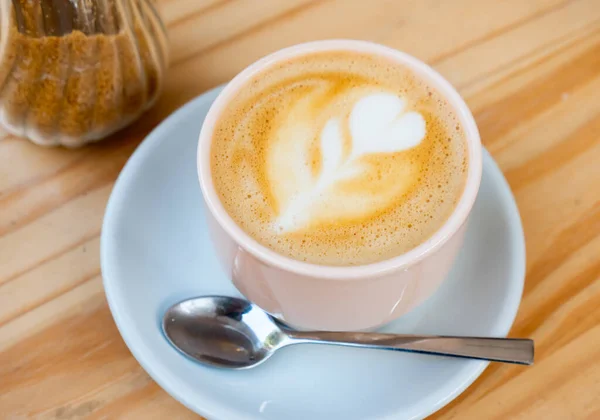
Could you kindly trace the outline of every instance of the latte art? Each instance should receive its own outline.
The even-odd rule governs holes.
[[[274,148],[273,152],[268,154],[268,165],[276,168],[269,173],[269,180],[281,211],[276,222],[279,232],[284,233],[300,229],[308,225],[322,221],[364,216],[377,211],[405,189],[407,185],[395,179],[389,181],[398,187],[374,191],[370,188],[358,188],[351,194],[336,189],[337,184],[343,184],[344,180],[369,176],[378,170],[378,165],[366,165],[360,161],[364,155],[380,153],[398,153],[416,146],[424,139],[426,131],[424,118],[417,112],[405,112],[406,104],[403,99],[391,93],[369,93],[355,103],[349,116],[335,116],[326,121],[318,137],[321,166],[316,177],[310,175],[305,168],[310,166],[309,155],[304,153],[304,159],[298,157],[298,165],[292,165],[288,172],[279,172],[277,162],[286,162],[292,151],[302,144],[309,150],[311,140],[316,137],[307,130],[305,139],[275,133],[279,143],[286,143]],[[311,122],[300,122],[294,117],[308,113],[292,110],[287,122],[294,126],[300,125],[311,126]],[[343,136],[346,131],[350,136]]]
[[[217,120],[211,147],[211,172],[217,192],[226,210],[238,225],[257,241],[279,253],[300,260],[318,264],[337,265],[368,264],[398,255],[422,243],[445,222],[462,194],[466,177],[466,145],[464,133],[452,109],[442,96],[401,65],[376,56],[341,51],[311,54],[273,65],[249,80],[230,102]]]

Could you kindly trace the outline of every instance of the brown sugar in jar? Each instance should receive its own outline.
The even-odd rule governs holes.
[[[10,132],[42,145],[62,145],[74,147],[103,138],[130,123],[152,105],[161,90],[168,59],[166,33],[152,2],[148,0],[102,0],[56,1],[0,0],[2,9],[0,32],[0,123]]]

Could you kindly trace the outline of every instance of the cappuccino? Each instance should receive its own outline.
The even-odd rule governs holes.
[[[271,64],[248,81],[229,102],[217,120],[211,144],[211,172],[215,188],[226,211],[245,232],[261,244],[284,256],[315,264],[341,266],[370,264],[397,256],[421,244],[443,225],[454,209],[464,189],[468,166],[465,133],[451,105],[412,70],[391,59],[373,54],[344,51],[328,51],[311,53]]]

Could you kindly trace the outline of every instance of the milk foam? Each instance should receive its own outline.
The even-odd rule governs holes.
[[[319,219],[323,212],[327,212],[327,202],[338,181],[350,178],[363,176],[370,168],[359,163],[362,155],[378,153],[397,153],[417,146],[426,135],[425,119],[417,112],[404,112],[406,105],[404,100],[392,93],[381,92],[370,94],[360,99],[354,106],[348,119],[351,147],[350,155],[343,156],[342,118],[334,117],[327,121],[320,135],[320,148],[322,163],[321,171],[315,182],[307,184],[306,189],[299,191],[283,204],[283,209],[276,221],[278,233],[286,233],[300,229]],[[343,218],[347,214],[358,215],[379,210],[376,206],[356,208],[360,203],[353,194],[341,197],[341,208],[330,216]],[[271,154],[271,159],[284,161],[288,159],[286,148],[280,148],[278,153]],[[274,184],[281,182],[283,174],[277,174],[270,182]],[[371,195],[368,190],[361,195]],[[289,176],[296,177],[291,170]],[[291,136],[291,141],[297,140]]]
[[[399,255],[424,241],[444,223],[459,199],[465,184],[467,163],[465,135],[452,108],[442,96],[404,67],[376,56],[341,51],[307,55],[274,65],[252,79],[237,93],[217,121],[211,148],[211,170],[217,192],[226,210],[239,226],[257,241],[283,255],[317,264],[338,265],[366,264]]]

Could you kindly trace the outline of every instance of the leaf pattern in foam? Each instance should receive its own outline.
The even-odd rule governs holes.
[[[286,195],[277,222],[280,232],[288,232],[301,229],[313,222],[355,216],[377,210],[388,201],[391,195],[374,193],[369,188],[344,194],[334,188],[344,181],[351,179],[359,179],[367,175],[368,166],[359,161],[362,156],[378,153],[394,153],[410,149],[418,145],[425,136],[426,130],[424,118],[417,112],[403,112],[406,107],[405,102],[396,95],[385,93],[369,94],[356,102],[350,114],[348,123],[352,142],[352,150],[349,156],[343,159],[343,138],[340,118],[333,118],[326,122],[320,134],[320,147],[322,163],[321,171],[316,180],[310,182],[296,183],[294,189],[289,188],[279,196]],[[406,179],[394,179],[392,191],[398,193],[408,188],[406,181],[410,175],[412,169],[407,167],[403,174]],[[306,180],[306,174],[302,173],[303,169],[291,164],[291,176]],[[307,154],[297,150],[293,155],[295,159]],[[305,143],[300,141],[296,146]]]
[[[307,163],[309,159],[307,145],[307,139],[314,137],[313,128],[309,121],[297,117],[301,115],[307,115],[311,106],[310,97],[297,102],[289,113],[276,123],[277,128],[270,146],[267,151],[266,164],[266,174],[270,188],[270,192],[275,201],[275,210],[279,213],[285,212],[294,196],[313,188],[313,178]]]

